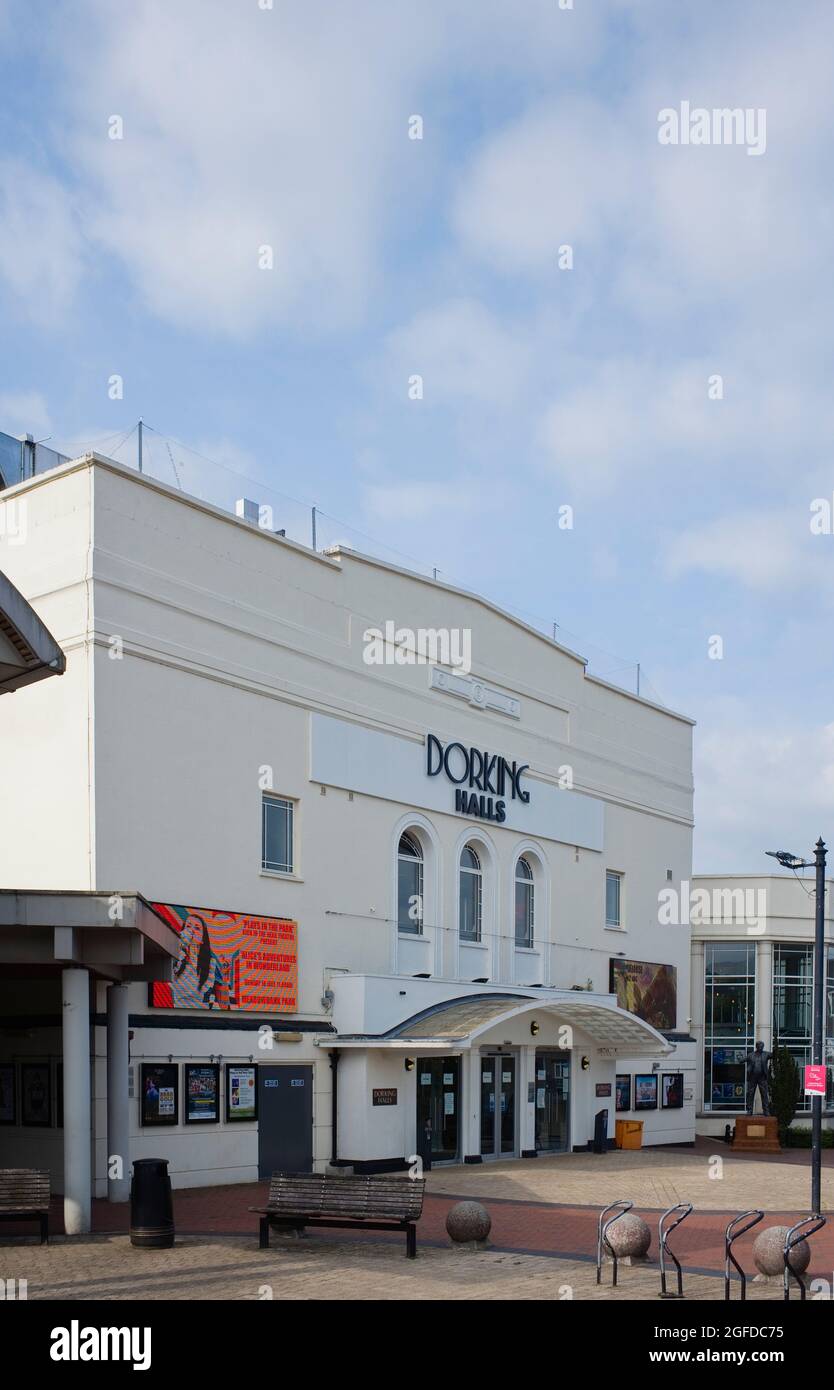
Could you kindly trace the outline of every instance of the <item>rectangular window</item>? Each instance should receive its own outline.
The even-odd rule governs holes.
[[[459,892],[460,938],[464,941],[477,943],[481,941],[481,918],[482,910],[480,873],[462,870],[460,874],[460,887]]]
[[[773,1048],[785,1048],[792,1054],[802,1077],[804,1066],[812,1060],[812,1041],[813,952],[809,945],[775,944],[774,949],[773,974]],[[810,1110],[810,1098],[802,1095],[797,1110],[804,1111]]]
[[[742,1113],[745,1108],[745,1057],[754,1045],[756,950],[754,942],[724,942],[706,945],[705,955],[704,1110]]]
[[[400,854],[398,861],[398,929],[400,933],[419,935],[423,932],[423,860],[407,857]]]
[[[606,927],[621,927],[621,892],[622,874],[610,870],[606,872]]]
[[[294,805],[291,801],[275,796],[265,794],[262,799],[262,869],[273,872],[284,873],[294,873],[293,839]]]

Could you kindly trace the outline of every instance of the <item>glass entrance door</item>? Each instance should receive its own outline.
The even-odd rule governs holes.
[[[535,1135],[537,1151],[567,1151],[569,1146],[570,1060],[569,1054],[555,1052],[537,1051],[535,1061],[536,1073]]]
[[[506,1054],[484,1054],[481,1059],[481,1156],[486,1157],[512,1157],[516,1152],[516,1090],[517,1060],[515,1056]]]
[[[459,1092],[460,1058],[454,1056],[432,1057],[417,1058],[417,1121],[418,1145],[428,1126],[431,1132],[431,1162],[451,1162],[457,1160],[459,1153]]]

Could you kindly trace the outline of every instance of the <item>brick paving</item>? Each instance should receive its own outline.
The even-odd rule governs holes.
[[[0,1276],[28,1280],[28,1300],[67,1299],[88,1301],[253,1300],[443,1300],[599,1299],[656,1300],[660,1291],[657,1266],[621,1267],[618,1291],[612,1292],[610,1267],[598,1287],[594,1263],[494,1250],[463,1253],[435,1245],[423,1245],[415,1261],[405,1260],[402,1246],[383,1241],[330,1239],[319,1235],[293,1240],[277,1238],[269,1251],[259,1251],[255,1241],[232,1236],[180,1237],[169,1251],[135,1250],[124,1235],[99,1235],[70,1240],[62,1236],[47,1248],[29,1244],[0,1248]],[[700,1300],[723,1300],[723,1280],[714,1276],[686,1275],[686,1298]],[[781,1299],[781,1287],[749,1284],[750,1299]]]
[[[597,1212],[606,1202],[628,1196],[652,1228],[651,1257],[656,1257],[658,1212],[678,1201],[692,1201],[696,1208],[671,1241],[686,1271],[688,1297],[723,1298],[723,1233],[729,1217],[756,1202],[767,1214],[762,1225],[792,1224],[807,1212],[808,1161],[733,1157],[725,1145],[709,1141],[693,1150],[649,1150],[638,1153],[576,1154],[518,1162],[437,1168],[428,1175],[424,1214],[418,1228],[419,1260],[405,1261],[403,1237],[392,1233],[312,1232],[298,1241],[273,1236],[274,1250],[257,1249],[257,1217],[247,1209],[265,1203],[266,1183],[174,1191],[177,1243],[172,1251],[138,1251],[128,1244],[128,1206],[96,1201],[93,1206],[94,1235],[85,1239],[57,1237],[48,1248],[37,1246],[33,1226],[0,1226],[0,1277],[28,1278],[30,1298],[255,1298],[272,1296],[284,1298],[591,1298],[611,1296],[595,1286]],[[474,1254],[451,1250],[445,1228],[446,1214],[455,1201],[470,1196],[485,1202],[492,1218],[491,1248]],[[653,1299],[658,1293],[658,1267],[653,1263],[621,1270],[622,1296]],[[834,1268],[834,1214],[830,1225],[812,1239],[811,1275],[831,1279]],[[828,1164],[823,1176],[824,1210],[834,1210],[834,1167]],[[752,1271],[752,1232],[734,1247],[743,1266]],[[780,1297],[781,1290],[755,1285],[752,1297]],[[61,1203],[55,1200],[53,1230],[61,1232]]]

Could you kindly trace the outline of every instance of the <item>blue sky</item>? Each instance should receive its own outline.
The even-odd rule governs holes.
[[[0,158],[0,429],[47,435],[68,451],[127,431],[138,419],[256,480],[294,528],[302,514],[279,496],[315,502],[340,523],[323,522],[326,539],[364,532],[543,624],[557,620],[565,641],[624,682],[639,659],[650,690],[696,719],[696,859],[702,871],[764,870],[763,848],[809,850],[819,832],[834,841],[833,536],[810,534],[810,502],[832,495],[832,147],[834,8],[825,0],[790,6],[770,0],[573,0],[425,0],[419,7],[382,0],[273,0],[135,0],[127,7],[103,0],[0,0],[2,139]],[[657,112],[683,103],[766,111],[766,150],[752,157],[742,145],[660,146]],[[184,482],[221,476],[173,445]],[[164,477],[168,451],[151,436],[153,464]],[[409,400],[408,378],[423,376],[423,399]],[[557,526],[562,504],[574,507],[573,530]],[[123,400],[108,398],[111,375],[123,376]],[[708,379],[723,377],[723,400],[709,399]],[[573,269],[558,268],[561,245],[573,247]],[[423,139],[408,139],[411,116],[422,117]],[[257,266],[263,245],[273,247],[273,269]],[[712,636],[723,638],[723,659],[709,659]],[[113,115],[123,120],[123,139],[108,138]]]

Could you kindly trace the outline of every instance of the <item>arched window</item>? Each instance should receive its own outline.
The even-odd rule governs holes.
[[[535,896],[534,875],[528,860],[522,856],[517,862],[515,874],[515,944],[519,947],[533,948],[534,940]]]
[[[401,933],[422,934],[423,925],[424,864],[422,848],[414,835],[405,832],[400,839],[398,849],[398,929]]]
[[[479,858],[472,846],[466,845],[462,851],[460,861],[459,908],[459,932],[461,941],[480,942],[482,933],[482,871]]]

